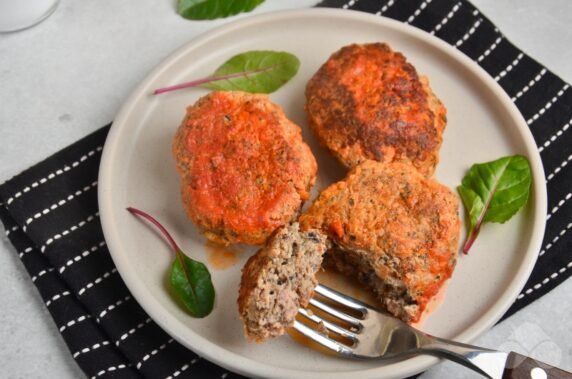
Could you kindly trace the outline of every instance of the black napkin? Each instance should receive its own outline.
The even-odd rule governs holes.
[[[109,126],[105,126],[0,186],[0,217],[5,227],[6,233],[40,293],[72,355],[88,377],[145,377],[149,378],[210,377],[233,378],[238,376],[201,358],[175,341],[154,323],[133,298],[122,281],[111,259],[102,234],[96,197],[99,161]],[[507,317],[549,291],[571,275],[572,269],[571,233],[572,175],[571,171],[572,147],[568,130],[572,122],[572,92],[562,80],[510,43],[491,22],[466,0],[413,0],[357,1],[325,0],[319,6],[357,9],[406,22],[429,32],[451,44],[476,61],[504,88],[522,113],[536,140],[547,177],[549,209],[546,233],[538,261],[524,290],[507,313]]]

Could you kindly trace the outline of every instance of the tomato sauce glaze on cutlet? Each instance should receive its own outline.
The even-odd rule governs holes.
[[[276,229],[296,216],[304,200],[308,198],[310,189],[315,180],[317,164],[309,148],[302,139],[300,128],[286,118],[280,107],[270,102],[266,95],[256,95],[239,92],[214,92],[205,96],[187,110],[187,114],[174,139],[173,151],[182,180],[181,192],[185,208],[189,216],[201,229],[210,240],[221,244],[236,243],[261,244]]]
[[[438,161],[438,154],[446,121],[446,110],[430,89],[427,78],[418,76],[415,69],[402,54],[394,51],[385,43],[347,45],[335,53],[324,63],[307,84],[306,91],[306,108],[309,118],[309,123],[320,141],[346,166],[351,168],[368,158],[382,162],[405,161],[412,163],[424,176],[431,176]]]

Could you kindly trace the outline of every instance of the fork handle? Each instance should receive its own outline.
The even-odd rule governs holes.
[[[430,354],[456,362],[478,372],[486,377],[494,379],[572,379],[572,373],[568,372],[514,352],[508,353],[491,350],[458,342],[435,337],[420,332],[416,333],[422,344],[420,352]]]
[[[517,353],[511,352],[508,356],[503,374],[502,379],[521,379],[523,378],[540,379],[544,378],[549,379],[572,379],[572,373],[563,370]]]

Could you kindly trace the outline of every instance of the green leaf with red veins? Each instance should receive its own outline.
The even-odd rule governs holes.
[[[517,155],[500,158],[494,161],[473,165],[463,179],[461,185],[457,188],[469,217],[468,234],[467,240],[462,251],[467,254],[476,239],[483,224],[491,222],[498,223],[504,223],[514,216],[528,201],[531,184],[531,171],[529,162],[525,157]]]
[[[162,88],[156,89],[153,94],[158,94],[198,86],[215,90],[235,91],[235,90],[253,93],[272,93],[281,87],[297,74],[300,64],[299,58],[288,52],[264,50],[260,51],[255,50],[246,52],[233,56],[216,69],[212,76],[186,82]]]
[[[127,210],[133,214],[146,220],[156,227],[167,241],[175,254],[175,258],[170,268],[169,282],[178,300],[182,303],[189,314],[194,317],[201,318],[210,314],[214,306],[215,295],[215,291],[208,268],[202,263],[194,260],[186,256],[162,224],[150,215],[138,209],[129,206]]]

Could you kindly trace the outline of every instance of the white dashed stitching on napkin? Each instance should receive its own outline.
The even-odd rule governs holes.
[[[78,357],[79,355],[83,354],[99,349],[99,348],[110,344],[110,342],[106,340],[105,340],[100,343],[97,343],[89,347],[84,348],[72,354],[72,356],[74,359]]]
[[[72,226],[68,229],[67,229],[62,232],[55,235],[47,240],[46,240],[45,244],[41,246],[40,250],[43,254],[48,246],[56,240],[57,240],[82,227],[88,223],[99,217],[99,212],[97,212],[93,215],[88,216],[85,220],[81,221],[77,224]]]
[[[377,12],[376,11],[376,15],[381,15],[387,11],[394,3],[395,1],[393,0],[391,0],[386,4]]]
[[[66,296],[70,295],[70,293],[69,291],[65,291],[63,292],[55,295],[51,298],[45,303],[46,307],[49,307],[53,302]]]
[[[572,155],[569,155],[567,159],[560,164],[552,173],[547,176],[547,182],[549,181],[569,163],[572,159]]]
[[[567,269],[572,267],[572,261],[565,266],[561,268],[539,283],[538,283],[531,287],[526,290],[517,297],[517,300],[520,300],[534,291],[540,289],[540,288],[551,280],[555,279],[559,275],[565,272]]]
[[[410,23],[426,8],[428,4],[430,4],[432,0],[424,0],[420,5],[414,12],[407,20],[405,23],[409,24]]]
[[[549,109],[550,109],[552,105],[557,102],[557,101],[566,91],[569,87],[569,85],[565,84],[559,92],[550,100],[535,114],[530,118],[527,120],[527,124],[530,125],[535,121]]]
[[[6,229],[5,232],[5,236],[7,237],[13,232],[17,231],[19,228],[19,226],[17,225],[10,228],[11,229]]]
[[[504,69],[496,76],[494,78],[495,81],[498,81],[504,77],[516,67],[521,61],[524,56],[524,54],[523,53],[519,53],[515,59]]]
[[[20,191],[16,192],[13,196],[7,199],[6,205],[10,205],[14,200],[20,197],[25,193],[29,192],[31,189],[35,188],[60,175],[78,166],[89,158],[93,156],[97,153],[102,151],[103,146],[99,146],[82,156],[76,161],[72,162],[71,166],[67,165],[62,168],[55,171],[25,187]]]
[[[102,275],[86,285],[86,286],[82,287],[78,292],[78,296],[84,295],[82,294],[86,292],[86,290],[87,290],[100,283],[105,279],[112,275],[113,274],[117,273],[117,270],[118,269],[114,268],[110,271],[106,272]]]
[[[91,318],[91,315],[87,314],[88,315],[84,315],[76,319],[72,320],[68,322],[64,325],[59,328],[59,331],[62,332],[68,328],[81,322]]]
[[[357,1],[360,1],[358,0],[351,0],[349,1],[341,7],[344,9],[348,9],[348,8],[353,6]]]
[[[568,193],[565,197],[564,199],[560,200],[556,206],[552,208],[551,212],[548,214],[546,220],[548,221],[560,208],[564,203],[572,197],[572,193]]]
[[[100,319],[102,318],[109,313],[109,312],[123,304],[132,299],[133,298],[129,295],[128,295],[122,299],[119,300],[113,304],[109,306],[98,315],[97,321],[99,324]]]
[[[560,129],[554,134],[539,148],[539,152],[541,152],[546,148],[553,142],[558,138],[565,132],[567,131],[572,123],[572,119],[571,119]]]
[[[87,257],[89,254],[96,251],[103,246],[106,245],[106,241],[100,241],[97,246],[92,246],[89,250],[85,250],[78,255],[71,259],[66,262],[58,271],[60,274],[64,272],[67,268],[77,262],[83,258]]]
[[[501,35],[502,36],[497,37],[497,39],[492,43],[490,47],[486,49],[484,53],[480,55],[477,59],[477,63],[478,61],[479,63],[485,58],[490,55],[492,51],[494,51],[498,45],[502,40],[505,37]],[[498,32],[498,29],[495,28],[495,32],[499,33]]]
[[[99,371],[96,375],[92,376],[91,379],[94,379],[103,375],[107,373],[126,368],[131,367],[131,365],[119,364],[121,365],[113,366],[112,366],[104,370]]]
[[[515,101],[523,95],[531,88],[544,76],[547,71],[544,67],[535,77],[528,82],[528,84],[523,87],[515,96],[511,98],[511,101]]]
[[[165,378],[166,379],[172,379],[176,377],[186,370],[192,365],[196,363],[199,359],[200,358],[194,358],[191,362],[184,365],[179,369],[176,371],[171,375]]]
[[[36,275],[31,277],[32,282],[34,282],[39,278],[50,272],[54,271],[54,268],[49,268],[41,271]]]
[[[455,47],[459,48],[462,44],[468,40],[476,31],[481,24],[483,20],[482,18],[479,18],[472,26],[463,36],[462,38],[458,40],[455,44]]]
[[[18,253],[19,257],[20,258],[21,258],[26,254],[32,251],[33,251],[34,247],[28,247],[22,251]]]
[[[139,324],[122,335],[120,337],[115,343],[116,347],[117,346],[126,339],[138,330],[140,329],[147,324],[151,322],[151,318],[147,318],[146,320],[140,323]]]
[[[546,245],[545,249],[541,250],[539,254],[539,256],[541,256],[545,254],[564,234],[572,227],[572,223],[569,223],[564,229],[560,231],[556,237],[554,237],[552,241]]]
[[[22,228],[24,232],[28,229],[27,228],[31,223],[61,206],[65,205],[65,204],[84,193],[88,191],[97,187],[98,182],[94,180],[90,185],[86,186],[81,189],[76,191],[72,194],[68,195],[65,199],[62,199],[39,212],[35,213],[33,216],[28,218],[25,222],[25,224]]]
[[[457,2],[453,7],[449,13],[430,31],[430,34],[434,35],[439,30],[450,21],[457,11],[462,5],[462,3],[461,2]]]
[[[164,349],[171,343],[175,340],[171,338],[165,343],[161,345],[156,349],[152,350],[151,352],[147,354],[136,364],[136,368],[139,369],[141,368],[142,364],[146,361],[151,357],[155,355],[160,351]]]

